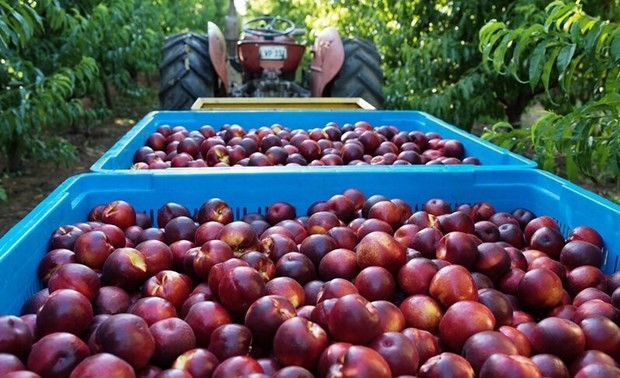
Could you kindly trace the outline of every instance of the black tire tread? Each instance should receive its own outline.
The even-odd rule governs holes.
[[[383,73],[381,67],[381,58],[375,46],[370,41],[359,38],[344,38],[343,42],[345,53],[345,59],[342,67],[336,76],[328,86],[328,92],[331,97],[361,97],[372,105],[379,109],[383,107],[384,102],[383,85]]]
[[[167,38],[162,48],[162,59],[160,65],[160,83],[159,96],[161,109],[170,110],[180,110],[189,109],[198,97],[214,97],[217,84],[217,77],[209,56],[208,44],[208,36],[192,32],[174,34]]]

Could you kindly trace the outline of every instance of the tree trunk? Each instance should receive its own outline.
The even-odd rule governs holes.
[[[12,140],[8,145],[7,151],[8,163],[7,167],[9,172],[20,172],[23,168],[22,153],[23,155],[23,143],[16,140]]]
[[[100,78],[104,93],[104,97],[107,109],[112,109],[113,105],[112,97],[111,95],[111,91],[109,87],[109,84],[106,79],[104,74],[102,73],[101,72],[100,77]]]
[[[505,112],[507,117],[510,124],[516,127],[521,127],[521,117],[527,107],[531,101],[534,97],[534,93],[527,91],[521,91],[515,100],[516,101],[508,101]]]
[[[134,67],[129,67],[127,70],[129,74],[131,79],[137,84],[139,79],[139,74],[140,72]]]

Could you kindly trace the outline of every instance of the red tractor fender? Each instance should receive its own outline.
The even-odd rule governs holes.
[[[344,47],[338,31],[333,27],[326,27],[318,36],[312,48],[313,58],[310,69],[311,76],[310,83],[311,97],[322,97],[324,89],[327,85],[336,75],[340,70],[344,61]]]
[[[217,75],[223,84],[226,95],[229,88],[228,78],[227,57],[226,41],[223,34],[216,24],[209,22],[208,23],[209,56],[214,69]]]

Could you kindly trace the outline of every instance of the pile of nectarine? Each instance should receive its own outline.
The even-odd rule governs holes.
[[[322,127],[306,130],[289,128],[276,124],[246,130],[238,124],[225,124],[217,132],[212,125],[205,125],[191,131],[184,126],[161,125],[147,137],[145,144],[134,152],[132,169],[162,169],[173,167],[283,166],[384,165],[437,164],[480,164],[479,159],[473,156],[466,156],[462,142],[456,139],[444,139],[438,132],[402,131],[395,126],[383,125],[375,127],[365,120],[341,125],[331,122]]]
[[[50,237],[48,251],[39,263],[38,275],[45,288],[24,302],[21,315],[0,315],[0,377],[375,377],[620,377],[620,271],[606,276],[600,269],[604,259],[603,237],[585,224],[562,233],[556,220],[543,214],[537,215],[524,208],[499,211],[486,202],[454,206],[441,199],[429,199],[417,210],[401,199],[377,195],[367,196],[355,188],[312,204],[303,215],[292,204],[282,201],[272,203],[263,214],[249,213],[235,220],[233,210],[223,199],[209,198],[194,212],[179,203],[163,203],[153,220],[122,199],[94,207],[84,222],[59,226]]]

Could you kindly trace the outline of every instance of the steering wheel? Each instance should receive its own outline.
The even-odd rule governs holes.
[[[288,35],[292,33],[296,28],[295,24],[289,19],[276,16],[260,16],[249,20],[243,24],[243,30],[245,33],[263,37],[274,37]]]

